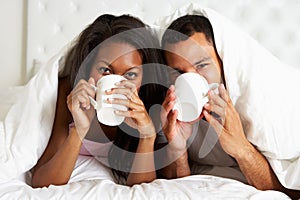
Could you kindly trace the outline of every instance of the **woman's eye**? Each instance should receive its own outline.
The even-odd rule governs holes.
[[[104,75],[111,74],[111,70],[109,68],[105,67],[99,67],[98,70],[99,73]]]
[[[135,79],[138,75],[138,74],[133,72],[129,72],[125,74],[124,77],[130,80]]]

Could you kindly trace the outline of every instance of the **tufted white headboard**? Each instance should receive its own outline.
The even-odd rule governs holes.
[[[130,14],[138,17],[148,24],[152,25],[157,18],[171,14],[174,11],[187,3],[192,2],[214,9],[222,14],[232,20],[261,43],[275,55],[285,62],[292,65],[300,68],[300,27],[296,25],[300,19],[300,1],[296,0],[267,0],[263,1],[259,0],[228,0],[224,1],[214,0],[139,0],[88,0],[84,1],[80,0],[28,0],[28,20],[26,68],[27,79],[31,77],[39,67],[82,31],[84,28],[101,14],[108,13],[119,15],[122,14]]]

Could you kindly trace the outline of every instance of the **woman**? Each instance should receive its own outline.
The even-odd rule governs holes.
[[[59,81],[57,105],[55,118],[51,137],[46,150],[34,168],[32,178],[32,187],[38,187],[49,186],[50,184],[59,185],[66,184],[69,180],[79,154],[89,155],[89,150],[98,149],[97,156],[108,157],[108,162],[117,178],[125,178],[127,186],[144,182],[150,182],[156,178],[153,153],[156,136],[155,128],[147,110],[154,104],[161,103],[164,93],[163,87],[159,88],[158,83],[162,80],[158,71],[158,65],[149,63],[160,63],[159,54],[157,49],[158,41],[148,29],[144,23],[133,17],[125,15],[119,16],[103,15],[98,18],[81,33],[77,41],[68,53],[65,60],[64,75]],[[116,93],[126,95],[128,100],[108,99],[109,103],[119,104],[128,107],[128,111],[120,111],[115,114],[127,117],[120,127],[107,126],[98,122],[95,117],[95,110],[91,108],[89,97],[95,98],[95,91],[93,87],[101,77],[110,74],[116,74],[124,76],[126,80],[120,82],[117,88],[105,92],[109,94]],[[137,157],[134,152],[139,153]]]

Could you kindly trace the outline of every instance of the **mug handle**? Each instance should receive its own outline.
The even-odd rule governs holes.
[[[217,83],[212,83],[207,86],[209,86],[209,90],[213,90],[218,94],[219,93],[217,89],[219,86],[219,84]],[[202,100],[203,105],[209,101],[208,96],[208,94],[206,94],[204,98]]]
[[[207,86],[209,86],[209,90],[216,90],[219,86],[219,84],[217,83],[212,83]],[[216,92],[218,92],[217,90]]]
[[[94,108],[95,109],[97,109],[97,105],[98,105],[96,101],[90,96],[88,96],[90,101],[90,102]]]
[[[90,96],[88,96],[90,101],[90,102],[94,108],[95,109],[97,109],[97,104],[98,106],[97,102],[98,101],[96,101]],[[91,84],[89,85],[96,91],[97,91],[97,87]]]

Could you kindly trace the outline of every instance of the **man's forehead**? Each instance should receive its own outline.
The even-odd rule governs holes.
[[[196,62],[195,59],[202,59],[206,58],[206,59],[210,57],[209,54],[209,50],[210,46],[206,45],[202,45],[198,43],[191,39],[187,39],[189,40],[181,41],[180,42],[173,44],[167,44],[165,50],[174,58],[176,57],[177,59],[181,58],[187,60],[191,62]]]

